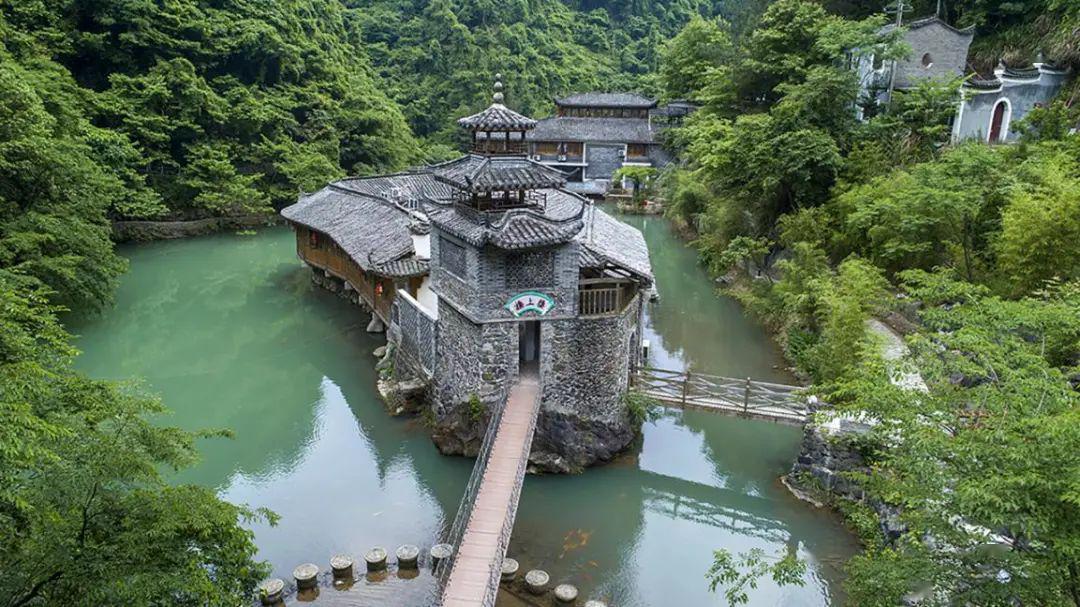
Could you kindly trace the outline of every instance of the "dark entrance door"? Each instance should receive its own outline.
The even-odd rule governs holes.
[[[522,366],[529,365],[534,365],[538,363],[540,356],[540,321],[524,321],[519,324],[519,361]]]
[[[991,144],[1000,141],[1002,138],[1002,130],[1006,106],[1005,102],[999,102],[994,108],[992,116],[991,127],[990,134],[988,140]]]

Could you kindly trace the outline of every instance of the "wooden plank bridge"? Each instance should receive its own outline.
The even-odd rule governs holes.
[[[494,409],[471,476],[455,518],[445,540],[454,550],[452,556],[437,566],[435,572],[439,582],[438,606],[447,607],[493,607],[497,597],[503,561],[508,547],[540,407],[540,384],[536,370],[523,370],[505,398],[505,404]],[[680,371],[644,368],[634,371],[631,379],[634,389],[664,404],[797,423],[805,421],[810,412],[809,402],[798,387]]]
[[[507,398],[506,404],[493,414],[471,478],[451,532],[450,545],[457,547],[448,569],[439,580],[445,579],[440,605],[444,607],[493,607],[497,596],[502,565],[509,543],[539,411],[540,397],[539,380],[535,372],[522,372]]]
[[[800,424],[806,421],[811,412],[810,399],[802,393],[802,387],[746,379],[738,379],[686,371],[676,371],[645,367],[635,370],[632,376],[633,387],[644,395],[665,405],[704,410]]]

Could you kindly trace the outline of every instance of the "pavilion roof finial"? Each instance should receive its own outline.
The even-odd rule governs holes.
[[[493,86],[492,105],[481,112],[458,120],[459,125],[472,131],[491,132],[527,131],[535,127],[536,121],[511,110],[504,105],[504,87],[501,73],[496,73]]]

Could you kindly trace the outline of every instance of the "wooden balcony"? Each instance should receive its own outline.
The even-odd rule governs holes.
[[[632,281],[605,278],[589,279],[582,278],[579,283],[578,315],[582,317],[595,317],[615,315],[624,311],[626,307],[633,299],[636,293],[636,287]]]

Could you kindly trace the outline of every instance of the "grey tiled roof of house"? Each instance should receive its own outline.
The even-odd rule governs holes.
[[[399,259],[378,264],[375,269],[376,273],[386,276],[399,277],[410,277],[426,275],[429,271],[429,261],[410,256]]]
[[[409,218],[408,214],[397,208],[377,199],[353,193],[332,184],[316,193],[302,196],[298,202],[282,210],[282,215],[288,220],[308,227],[328,235],[358,264],[366,271],[377,271],[378,265],[413,254],[412,239],[408,230]]]
[[[526,134],[529,141],[573,141],[594,142],[655,143],[655,133],[646,119],[556,117],[540,120],[535,129]]]
[[[556,104],[562,106],[625,108],[645,109],[654,107],[658,102],[654,99],[633,93],[588,92],[555,99]]]
[[[418,169],[409,172],[382,176],[361,178],[347,178],[334,183],[334,187],[394,203],[406,200],[448,200],[452,194],[451,186],[437,179],[427,169]]]
[[[457,120],[458,124],[466,129],[488,131],[519,131],[531,129],[536,125],[536,120],[524,116],[508,108],[500,103],[495,103],[479,113]]]
[[[406,210],[396,198],[411,196],[421,200],[420,211],[436,226],[476,246],[488,244],[510,250],[557,244],[574,238],[581,243],[580,264],[584,267],[600,269],[612,265],[624,268],[646,281],[652,281],[648,250],[641,232],[596,209],[589,209],[587,201],[575,194],[559,189],[539,190],[547,198],[542,210],[509,211],[489,224],[480,224],[450,204],[453,189],[432,174],[420,171],[379,177],[346,179],[330,185],[316,193],[302,195],[298,202],[282,210],[282,215],[291,222],[306,226],[328,235],[364,270],[385,276],[404,277],[423,275],[429,271],[429,262],[415,257],[412,238],[418,221],[417,215]]]
[[[639,230],[614,218],[599,209],[594,209],[585,216],[585,229],[576,237],[584,247],[580,256],[583,267],[600,268],[607,264],[624,268],[647,282],[651,282],[653,278],[648,248],[643,236]]]
[[[513,209],[494,215],[483,215],[450,205],[428,205],[426,211],[431,222],[439,228],[477,247],[489,244],[504,249],[519,249],[552,245],[572,239],[583,229],[582,218],[588,202],[573,194],[555,189],[548,189],[537,192],[547,199],[542,209]]]
[[[460,189],[476,193],[506,190],[558,188],[566,182],[566,175],[555,169],[523,157],[491,157],[476,155],[469,155],[458,159],[432,166],[431,170],[435,178]]]
[[[957,33],[965,35],[974,35],[975,27],[973,25],[962,29],[954,27],[937,17],[932,15],[903,23],[901,27],[908,30],[918,29],[935,23],[940,24]],[[882,27],[879,31],[882,33],[887,33],[896,29],[896,25],[893,23]]]

